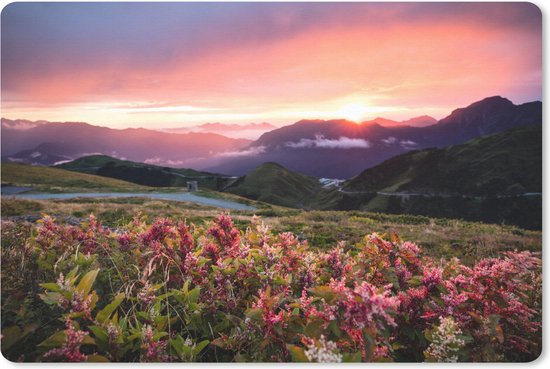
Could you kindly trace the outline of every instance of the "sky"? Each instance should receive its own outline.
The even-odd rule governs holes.
[[[236,123],[269,122],[276,125],[289,124],[301,119],[324,119],[345,118],[358,121],[379,117],[400,120],[426,114],[441,119],[457,108],[489,96],[500,95],[518,103],[542,99],[542,22],[540,10],[531,3],[14,3],[6,6],[1,13],[1,70],[2,116],[11,119],[63,121],[82,121],[114,128],[137,127],[182,127],[211,122]]]

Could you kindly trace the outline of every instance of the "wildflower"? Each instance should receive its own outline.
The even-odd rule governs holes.
[[[143,343],[142,348],[144,350],[145,354],[142,355],[141,360],[143,362],[163,362],[168,361],[169,357],[166,353],[167,341],[154,341],[154,334],[151,325],[147,325],[142,328],[142,339]]]
[[[147,246],[151,245],[155,241],[160,242],[164,241],[165,238],[176,234],[173,228],[173,224],[170,219],[162,218],[158,218],[155,222],[146,232],[141,235],[142,243]]]
[[[85,298],[83,298],[82,294],[77,291],[75,291],[73,295],[72,299],[70,303],[71,307],[71,312],[73,313],[84,312],[86,319],[92,320],[91,313],[91,309],[92,295],[90,294]]]
[[[154,288],[150,285],[149,281],[146,281],[143,287],[140,291],[137,296],[140,301],[146,305],[150,304],[154,301],[155,297]]]
[[[60,287],[61,291],[70,291],[71,287],[70,282],[71,281],[65,280],[63,273],[60,273],[60,274],[56,282],[56,284]]]
[[[320,335],[322,336],[317,340],[310,340],[312,341],[304,352],[306,356],[310,362],[329,363],[335,363],[342,362],[342,355],[338,352],[338,348],[335,342],[329,341],[325,339],[324,335]]]
[[[429,290],[436,286],[437,285],[442,282],[443,271],[441,268],[437,268],[433,267],[434,268],[427,268],[424,270],[422,282],[428,289]]]
[[[107,328],[107,332],[109,340],[109,343],[113,343],[116,342],[117,339],[121,332],[120,328],[112,323],[113,322],[109,322],[109,324]]]
[[[195,245],[194,243],[194,239],[190,231],[190,227],[184,222],[180,221],[177,226],[177,231],[180,237],[179,250],[183,258],[192,251]]]
[[[89,333],[79,330],[75,330],[71,320],[67,318],[66,323],[66,337],[64,342],[61,347],[52,349],[44,354],[44,358],[49,358],[54,357],[61,361],[76,362],[81,362],[86,360],[87,356],[80,352],[80,347],[85,337]]]
[[[390,313],[398,307],[399,301],[397,297],[390,297],[390,286],[384,287],[383,293],[379,293],[376,287],[367,282],[363,282],[352,290],[346,293],[347,297],[344,302],[345,314],[344,312],[345,324],[349,329],[362,329],[366,327],[377,327],[382,328],[382,322],[392,326],[396,325],[394,320]]]
[[[240,233],[238,229],[234,228],[231,218],[229,216],[222,214],[215,219],[212,227],[208,229],[208,234],[212,235],[218,242],[226,254],[232,257],[240,256],[240,252],[239,248],[240,242]]]
[[[432,342],[428,348],[423,352],[427,361],[446,362],[458,362],[458,354],[465,345],[465,341],[457,337],[462,334],[461,330],[456,324],[452,316],[444,318],[440,316],[440,324],[432,333]]]
[[[130,234],[126,233],[122,234],[117,236],[117,240],[119,244],[121,251],[127,251],[131,248],[130,247],[132,240]]]

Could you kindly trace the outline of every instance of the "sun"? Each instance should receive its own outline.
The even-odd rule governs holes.
[[[342,106],[338,112],[340,116],[348,120],[358,123],[363,119],[365,114],[367,113],[368,109],[365,105],[358,103],[350,103]]]

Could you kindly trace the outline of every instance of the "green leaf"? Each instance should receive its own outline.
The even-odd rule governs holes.
[[[57,292],[61,290],[61,287],[56,283],[41,283],[40,286],[50,291]]]
[[[324,298],[326,302],[330,303],[333,300],[337,297],[337,295],[330,286],[318,286],[310,289],[309,290],[313,295],[317,297]]]
[[[60,293],[56,292],[46,292],[48,293],[40,294],[39,293],[39,297],[47,304],[50,305],[54,305],[58,303],[62,295]]]
[[[38,324],[32,323],[22,328],[14,325],[6,328],[2,329],[2,350],[7,350],[15,344],[19,342],[29,334],[33,332],[39,327]]]
[[[193,351],[193,355],[195,356],[199,354],[202,350],[208,346],[210,342],[209,340],[204,340],[197,344]]]
[[[261,320],[262,318],[262,316],[263,310],[258,308],[251,308],[247,310],[246,309],[245,315],[251,319],[256,320]]]
[[[293,362],[309,362],[309,361],[302,348],[295,345],[287,344],[287,349],[289,350]]]
[[[109,362],[109,361],[105,356],[96,354],[90,354],[92,355],[88,355],[86,361],[89,362]]]
[[[40,343],[38,346],[41,347],[49,349],[50,348],[55,348],[59,347],[65,342],[66,338],[66,334],[64,330],[56,332],[55,333]]]
[[[321,319],[317,319],[312,321],[307,324],[304,331],[306,335],[310,337],[314,337],[319,338],[323,330],[322,327],[324,323]]]
[[[107,322],[111,315],[115,310],[122,302],[125,298],[125,294],[123,293],[119,293],[114,299],[111,303],[110,303],[96,315],[96,320],[100,323],[107,323]]]
[[[200,287],[198,286],[193,289],[194,290],[189,291],[188,296],[189,302],[192,303],[197,303],[200,295]]]
[[[172,339],[169,340],[171,346],[179,357],[182,358],[182,350],[183,344],[182,337],[178,335],[176,338]]]
[[[99,269],[96,269],[89,272],[85,275],[82,278],[76,288],[76,289],[82,296],[86,296],[88,295],[95,280],[99,272]]]
[[[108,341],[108,334],[106,330],[102,327],[93,325],[95,326],[90,326],[89,328],[93,333],[97,341],[103,343],[107,343]]]
[[[361,362],[362,360],[362,356],[360,350],[359,352],[353,353],[344,353],[342,356],[342,361],[345,362]]]
[[[338,326],[337,322],[334,320],[330,322],[329,327],[333,333],[334,333],[336,337],[340,338],[342,333],[339,327]]]

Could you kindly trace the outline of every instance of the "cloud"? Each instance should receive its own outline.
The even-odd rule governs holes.
[[[53,163],[53,166],[55,166],[71,162],[72,161],[74,160],[71,159],[67,159],[69,160],[64,160],[58,161]]]
[[[258,155],[265,152],[266,147],[262,145],[263,146],[254,146],[244,150],[236,151],[224,152],[217,154],[217,155],[225,157],[232,157],[251,156]]]
[[[383,144],[389,145],[393,144],[397,142],[397,139],[395,137],[391,136],[385,139],[382,139],[381,142],[385,143]]]
[[[417,146],[417,143],[413,141],[409,140],[401,140],[400,143],[401,147],[405,149],[409,149],[414,147]]]
[[[163,159],[159,157],[154,157],[156,158],[149,158],[144,161],[145,164],[159,165],[176,166],[181,166],[185,164],[185,161],[173,160],[169,160]]]
[[[369,141],[363,139],[357,138],[351,138],[342,136],[337,139],[326,139],[323,135],[317,134],[314,139],[303,138],[296,142],[286,142],[285,146],[293,148],[319,148],[342,149],[362,148],[365,149],[369,148],[371,145]]]
[[[37,125],[36,123],[23,120],[7,121],[2,120],[2,121],[1,125],[2,129],[9,129],[13,130],[22,131],[28,130],[36,127]]]

